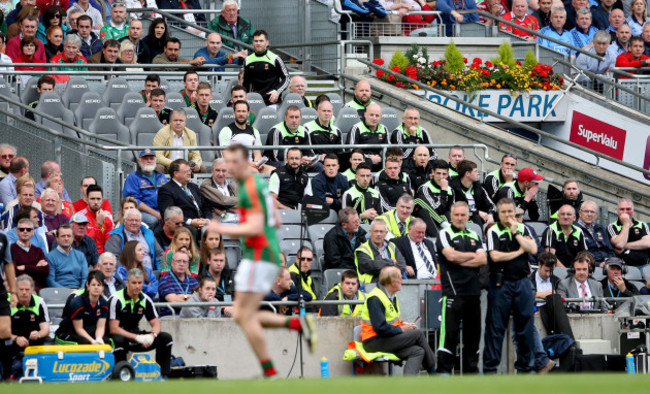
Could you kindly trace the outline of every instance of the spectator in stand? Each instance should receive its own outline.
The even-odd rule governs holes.
[[[608,72],[609,68],[614,66],[616,61],[616,57],[613,52],[608,51],[610,44],[611,36],[604,30],[599,30],[594,36],[592,40],[592,47],[587,50],[590,52],[596,54],[605,58],[604,62],[589,56],[578,56],[576,59],[576,66],[581,69],[586,70],[599,75],[604,75]],[[579,75],[578,80],[580,83],[589,87],[593,86],[595,88],[602,87],[602,83],[598,81],[592,80],[588,77],[584,75]]]
[[[448,223],[450,209],[455,201],[453,189],[449,186],[448,173],[448,163],[443,160],[437,160],[432,163],[432,171],[433,177],[418,188],[416,192],[415,199],[414,215],[422,219],[426,223],[427,237],[437,237],[438,229],[443,227],[443,223]]]
[[[76,32],[77,30],[77,23],[78,17],[82,15],[83,13],[78,9],[72,9],[67,12],[66,24],[68,27],[69,32]]]
[[[618,35],[618,31],[621,26],[628,26],[625,22],[625,17],[623,11],[619,9],[615,9],[610,12],[609,18],[609,26],[605,29],[611,34],[612,43],[621,38]],[[631,28],[630,30],[630,38],[631,36]]]
[[[419,125],[420,118],[420,114],[418,110],[414,108],[407,108],[404,112],[401,125],[396,129],[391,132],[390,139],[390,144],[411,144],[415,145],[426,144],[432,144],[433,142],[428,131]],[[403,155],[403,160],[407,161],[412,159],[414,152],[415,148],[405,148]],[[433,148],[429,148],[429,160],[433,161],[437,159],[437,151]]]
[[[431,179],[432,163],[430,160],[430,152],[429,148],[423,146],[419,146],[414,149],[412,158],[404,161],[401,169],[408,175],[412,190],[417,191],[421,185]]]
[[[306,79],[301,76],[295,76],[290,79],[289,92],[298,94],[301,98],[305,107],[310,108],[314,106],[311,100],[305,97],[307,87],[307,83]]]
[[[286,90],[289,84],[289,73],[282,59],[274,53],[268,50],[269,40],[267,32],[263,30],[257,30],[253,35],[253,43],[254,53],[246,57],[244,69],[243,82],[243,86],[250,92],[257,92],[262,96],[267,106],[280,103],[281,94]]]
[[[181,150],[171,150],[170,148],[176,146],[194,146],[198,145],[195,132],[186,127],[186,114],[183,108],[178,108],[173,110],[170,116],[170,124],[158,131],[154,138],[153,143],[154,146],[169,149],[165,150],[156,150],[156,156],[157,162],[156,167],[156,171],[164,174],[171,173],[170,168],[173,161],[181,159],[185,156],[185,152]],[[202,164],[202,159],[199,151],[195,150],[189,150],[188,155],[189,160],[188,167],[195,173],[206,173],[207,169]]]
[[[136,46],[132,42],[128,41],[121,41],[119,49],[119,57],[123,64],[138,64],[137,60],[136,51]],[[129,67],[127,70],[135,72],[143,71],[145,69],[134,67]]]
[[[26,218],[31,220],[34,225],[34,231],[31,238],[31,244],[42,249],[44,253],[48,253],[50,249],[49,245],[51,241],[53,242],[54,238],[49,236],[46,232],[46,228],[40,225],[41,221],[40,217],[41,213],[38,209],[32,206],[28,206],[19,208],[15,215],[16,225],[10,229],[4,231],[8,240],[8,245],[12,244],[17,242],[19,238],[17,230],[17,222]]]
[[[110,232],[113,230],[113,222],[111,212],[102,209],[103,197],[103,191],[101,187],[97,185],[90,185],[87,189],[86,193],[87,195],[88,207],[85,209],[78,212],[82,214],[88,219],[88,227],[87,231],[89,236],[95,240],[97,247],[97,249],[100,254],[104,252],[104,245],[109,237]]]
[[[362,245],[367,240],[367,234],[365,230],[360,227],[360,221],[359,216],[355,209],[350,207],[342,209],[339,213],[337,224],[325,234],[323,243],[324,253],[324,259],[323,270],[332,269],[349,269],[356,270],[354,263],[354,251]]]
[[[351,207],[355,209],[359,215],[362,223],[368,224],[374,221],[376,217],[383,213],[380,195],[375,189],[370,188],[370,183],[372,179],[371,169],[366,163],[362,163],[357,167],[356,180],[356,184],[354,185],[343,194],[342,203],[343,208]]]
[[[11,160],[16,156],[17,152],[16,148],[14,146],[4,143],[6,144],[0,144],[0,182],[10,174],[10,168]]]
[[[225,219],[236,217],[234,209],[238,202],[238,194],[239,184],[231,180],[227,180],[227,168],[224,158],[218,158],[214,160],[212,170],[212,176],[204,180],[200,186],[200,191],[213,212],[213,217]]]
[[[305,188],[309,180],[306,169],[301,163],[303,158],[302,152],[299,148],[293,147],[287,150],[286,165],[278,168],[271,173],[268,189],[278,209],[297,209],[303,198]]]
[[[61,41],[66,33],[67,35],[68,27],[63,24],[63,18],[65,14],[65,10],[60,7],[56,5],[51,5],[53,6],[48,7],[44,14],[43,13],[42,22],[38,26],[36,36],[43,44],[47,44],[49,41],[47,32],[51,26],[57,26],[61,28]]]
[[[578,221],[575,223],[583,232],[588,251],[594,256],[595,261],[600,267],[604,267],[606,258],[614,257],[614,251],[610,241],[609,235],[606,228],[601,225],[597,222],[598,214],[598,206],[592,201],[584,201],[580,208]]]
[[[209,230],[211,229],[206,229],[206,231],[203,231],[201,236],[200,249],[201,265],[205,267],[208,263],[208,258],[212,249],[217,249],[222,252],[224,252],[224,245],[223,240],[221,234],[215,231]],[[234,266],[238,265],[239,261],[231,262]]]
[[[468,160],[463,160],[458,165],[458,176],[451,181],[449,185],[454,192],[454,198],[456,202],[463,201],[469,204],[469,217],[472,222],[481,225],[493,223],[494,220],[491,213],[495,211],[495,206],[485,190],[479,181],[478,169],[476,163]]]
[[[88,207],[87,194],[87,190],[90,185],[97,185],[97,182],[95,178],[91,176],[86,177],[82,178],[81,183],[80,191],[83,197],[75,202],[73,204],[74,211],[77,212],[84,210]],[[112,215],[112,210],[109,200],[104,199],[101,205],[101,209],[110,212]]]
[[[566,11],[562,8],[554,7],[551,12],[551,25],[550,25],[539,30],[539,33],[556,39],[567,44],[573,44],[572,34],[564,28],[567,18],[566,15]],[[552,42],[538,35],[537,40],[538,44],[568,56],[571,52],[570,49],[563,45]]]
[[[5,210],[0,217],[4,229],[7,230],[12,229],[17,223],[17,218],[16,214],[21,207],[34,207],[39,210],[39,222],[41,219],[40,204],[35,201],[34,196],[34,189],[35,181],[31,176],[25,175],[16,181],[17,198],[5,205]]]
[[[474,0],[468,0],[459,2],[451,0],[441,0],[437,2],[437,10],[442,12],[442,20],[446,28],[446,34],[448,37],[452,37],[453,24],[458,23],[466,23],[479,22],[479,18],[477,14],[462,14],[457,11],[469,10],[473,10],[477,9]]]
[[[170,271],[161,276],[159,287],[159,297],[161,301],[172,302],[187,302],[191,296],[194,288],[199,284],[195,277],[187,273],[190,260],[190,255],[184,248],[175,252],[172,259]],[[174,308],[176,312],[180,312],[180,308]],[[169,312],[167,308],[162,310]]]
[[[50,266],[47,282],[47,287],[61,287],[75,289],[79,289],[83,287],[88,273],[88,264],[83,253],[76,250],[72,247],[73,239],[73,230],[69,224],[65,224],[58,227],[56,240],[58,245],[46,256]]]
[[[602,288],[604,297],[627,298],[642,294],[635,285],[623,277],[623,274],[627,273],[627,268],[625,262],[621,259],[617,257],[611,257],[606,260],[606,264],[603,272],[606,277],[601,280]],[[612,302],[612,309],[616,309],[626,301],[620,300]]]
[[[231,88],[231,94],[230,99],[227,104],[227,107],[231,107],[234,108],[234,104],[238,101],[244,101],[248,103],[248,99],[247,95],[246,90],[243,85],[236,85]],[[253,125],[256,119],[256,115],[253,111],[249,111],[247,122],[249,125]],[[239,71],[241,76],[243,69]],[[263,131],[268,131],[267,129]]]
[[[102,51],[95,54],[88,59],[88,63],[93,63],[108,64],[110,65],[99,68],[93,68],[93,70],[98,71],[119,72],[125,70],[122,68],[114,66],[122,63],[119,57],[119,49],[120,45],[118,41],[114,39],[108,39],[103,42]],[[106,74],[104,79],[109,79],[116,76],[116,74]]]
[[[137,209],[138,204],[136,199],[133,197],[126,197],[121,200],[120,205],[120,212],[118,215],[117,219],[114,220],[114,227],[124,223],[124,216],[125,212],[129,209]]]
[[[83,213],[76,213],[70,221],[73,232],[73,242],[72,247],[84,254],[88,265],[91,269],[97,265],[99,255],[96,242],[93,238],[87,235],[88,220]]]
[[[617,59],[618,62],[618,56],[627,53],[630,48],[631,31],[629,25],[622,25],[615,31],[616,39],[612,41],[611,45],[607,49],[609,56]],[[617,10],[612,12],[617,14],[623,11]],[[615,62],[612,66],[613,66],[617,63]]]
[[[297,302],[300,298],[298,289],[292,281],[290,271],[284,267],[280,267],[279,272],[268,294],[264,296],[263,301],[269,302],[278,301],[290,301]],[[272,308],[267,305],[263,305],[260,309],[265,310],[269,310],[282,315],[291,315],[292,308],[288,306],[279,306],[276,308]],[[304,290],[301,292],[304,301],[310,301],[313,299],[312,294]]]
[[[386,267],[396,267],[403,273],[407,272],[404,257],[392,242],[384,240],[388,230],[384,221],[380,220],[375,220],[371,223],[369,240],[358,247],[355,251],[355,257],[354,261],[359,275],[359,279],[363,287],[370,283],[376,283],[381,270]]]
[[[355,177],[356,179],[356,170],[358,165],[366,162],[363,151],[360,149],[356,148],[351,151],[349,161],[350,166],[343,174],[347,179],[350,185],[352,185],[356,182]]]
[[[635,68],[648,67],[650,64],[650,57],[644,54],[644,43],[642,37],[632,37],[629,42],[629,50],[625,53],[620,54],[617,58],[616,63],[616,67],[637,67]],[[635,71],[626,71],[634,75]],[[628,77],[622,76],[619,78],[630,78]]]
[[[163,89],[155,88],[157,89],[153,89],[149,95],[150,99],[148,102],[148,106],[155,110],[157,116],[159,120],[164,126],[168,126],[170,122],[170,117],[173,110],[165,105],[165,101],[166,95]]]
[[[375,189],[379,192],[382,206],[384,213],[394,209],[398,203],[398,200],[405,195],[412,196],[413,192],[407,177],[405,177],[401,171],[400,159],[393,157],[388,157],[386,160],[385,168],[379,175],[375,184]]]
[[[571,0],[571,7],[566,7],[567,15],[567,19],[564,28],[567,30],[573,30],[577,26],[576,21],[578,14],[578,10],[583,9],[589,9],[589,0]]]
[[[234,273],[228,266],[225,252],[217,248],[214,248],[205,253],[206,256],[204,265],[202,263],[201,271],[198,278],[199,282],[203,278],[210,278],[214,280],[216,284],[216,292],[215,296],[219,301],[232,300],[232,296],[234,293]],[[232,316],[232,307],[224,307],[224,316]]]
[[[14,156],[11,160],[9,166],[9,173],[0,183],[0,200],[5,206],[17,197],[16,185],[17,179],[29,173],[29,161],[24,157],[20,156],[16,157]]]
[[[12,1],[10,0],[3,0],[5,1],[0,1],[0,12],[2,12],[3,16],[8,15],[14,9],[14,5]]]
[[[61,201],[59,195],[54,189],[46,188],[42,193],[40,197],[41,199],[41,207],[44,220],[44,224],[46,227],[48,232],[52,232],[58,228],[62,224],[69,223],[70,219],[71,218],[61,213]]]
[[[82,64],[88,63],[86,59],[80,52],[81,40],[76,34],[70,34],[65,37],[63,46],[62,44],[63,51],[57,55],[49,59],[50,63]],[[87,67],[57,67],[52,70],[61,71],[86,71]],[[56,75],[55,78],[60,83],[67,83],[69,80],[69,76],[65,75]],[[51,42],[50,40],[46,46],[46,51]]]
[[[564,181],[562,192],[562,196],[559,201],[550,203],[550,213],[553,220],[557,219],[557,213],[560,207],[564,205],[569,205],[573,207],[577,217],[581,204],[582,206],[583,195],[580,189],[578,181],[574,179],[568,179]]]
[[[42,192],[46,187],[46,183],[51,176],[57,174],[61,174],[61,170],[59,165],[56,161],[48,160],[43,163],[41,167],[41,179],[36,183],[35,190],[35,197],[39,198]],[[63,199],[66,201],[71,201],[68,192],[64,187],[63,192]]]
[[[350,187],[347,179],[343,174],[339,173],[339,161],[336,154],[327,154],[324,159],[323,164],[323,170],[313,178],[311,179],[307,194],[309,194],[317,198],[331,209],[338,212],[341,208],[342,204],[342,194]]]
[[[102,15],[100,11],[90,4],[89,0],[77,0],[70,8],[70,10],[78,9],[85,15],[89,16],[92,21],[92,29],[97,35],[103,27],[104,23]],[[79,19],[77,19],[77,27],[78,25]]]
[[[576,217],[574,209],[571,205],[563,205],[558,212],[558,220],[550,225],[542,234],[541,243],[545,250],[555,255],[557,259],[557,263],[558,267],[563,267],[572,268],[572,263],[580,251],[586,251],[587,247],[584,234],[580,228],[574,224]]]
[[[163,10],[201,10],[201,4],[199,0],[189,0],[185,1],[177,0],[156,0],[158,5],[158,9]],[[201,13],[187,13],[182,15],[184,20],[189,23],[194,23],[203,26],[205,26],[207,23],[205,14]]]
[[[494,16],[503,18],[507,14],[509,13],[509,6],[507,1],[503,0],[483,0],[476,3],[476,9],[487,12]],[[485,17],[480,14],[479,19],[482,23],[488,26],[492,26],[495,21],[494,19]]]
[[[311,275],[311,269],[314,259],[314,253],[309,247],[304,246],[297,252],[296,259],[296,263],[292,264],[288,269],[292,282],[296,286],[302,291],[308,293],[312,299],[316,299],[318,291]]]
[[[627,199],[623,199],[619,201],[617,209],[618,220],[609,224],[608,229],[611,242],[617,256],[623,259],[629,267],[641,267],[647,264],[650,251],[650,232],[646,223],[641,222],[633,218],[634,214],[634,207],[633,202]]]
[[[235,0],[225,0],[222,4],[221,12],[220,16],[210,21],[208,28],[218,33],[222,36],[229,37],[245,43],[249,45],[253,45],[253,32],[255,31],[250,20],[242,17],[239,14],[239,3]],[[244,49],[230,43],[227,45],[236,49]]]
[[[211,128],[216,120],[218,115],[218,113],[216,109],[209,104],[213,97],[212,88],[209,82],[203,81],[197,85],[197,100],[190,106],[196,110],[201,119],[202,123]]]
[[[54,174],[49,177],[46,183],[46,188],[51,188],[57,193],[59,201],[61,201],[60,207],[61,213],[62,213],[69,218],[73,216],[74,210],[71,202],[63,200],[63,190],[65,190],[63,183],[63,179],[61,174]],[[40,197],[35,200],[40,204]]]
[[[586,299],[600,297],[604,297],[602,285],[590,276],[590,272],[593,268],[592,260],[590,255],[587,253],[581,255],[573,262],[574,274],[562,280],[559,285],[557,293],[564,298],[581,298]],[[583,302],[577,303],[570,303],[579,305],[579,310],[583,310],[601,309],[604,305],[603,301],[587,302]]]
[[[189,265],[187,269],[187,274],[196,277],[198,276],[200,265],[200,256],[195,247],[196,243],[189,229],[185,227],[178,227],[175,232],[172,241],[167,249],[165,250],[164,255],[160,268],[161,274],[165,274],[168,273],[172,265],[173,257],[175,253],[181,250],[185,251],[190,257]]]
[[[154,229],[154,237],[155,239],[163,250],[167,250],[173,239],[175,233],[178,228],[183,227],[185,222],[182,210],[175,206],[170,206],[165,211],[163,221],[158,224]]]
[[[273,126],[267,135],[266,146],[280,145],[291,146],[311,146],[310,137],[301,124],[301,109],[295,105],[291,105],[285,109],[284,121]],[[273,167],[280,168],[286,160],[284,150],[276,149],[278,150],[265,150],[264,155],[269,158],[268,164]],[[309,149],[303,149],[303,155],[301,159],[301,165],[311,167],[320,163],[312,161],[314,153]]]
[[[81,40],[80,52],[87,60],[97,53],[101,53],[103,48],[102,41],[96,33],[92,29],[92,19],[87,15],[81,15],[77,20],[77,34]]]
[[[26,17],[31,16],[35,17],[38,19],[40,15],[38,8],[34,6],[30,6],[22,9],[18,15],[16,21],[13,23],[8,25],[6,29],[6,43],[15,37],[21,35],[21,26],[22,22]]]
[[[183,81],[184,85],[184,89],[180,90],[180,92],[183,97],[185,101],[185,105],[188,107],[195,103],[197,98],[197,92],[199,81],[199,77],[197,71],[191,70],[185,73]]]
[[[252,127],[251,123],[247,121],[250,114],[250,108],[248,102],[243,100],[238,100],[233,107],[235,121],[222,129],[219,134],[219,145],[223,147],[235,144],[240,144],[249,148],[249,165],[254,170],[258,172],[269,172],[273,170],[272,166],[268,165],[257,166],[257,164],[262,158],[262,154],[261,150],[253,150],[254,147],[263,147],[258,130]]]
[[[202,303],[200,302],[210,303],[219,301],[215,297],[217,289],[217,283],[212,277],[205,277],[199,280],[198,287],[194,291],[188,301],[190,303]],[[207,306],[194,306],[190,307],[182,307],[180,314],[180,318],[217,318],[221,317],[221,307]]]
[[[144,85],[144,89],[140,91],[141,95],[147,106],[151,107],[151,92],[156,89],[160,89],[161,81],[159,75],[154,73],[155,74],[149,74],[145,79]]]
[[[644,42],[644,53],[646,56],[650,56],[650,23],[646,23],[643,28],[642,34],[642,38]]]
[[[36,57],[36,55],[38,44],[42,45],[34,36],[26,36],[21,39],[20,44],[21,52],[18,57],[12,59],[14,63],[42,63],[46,62],[46,59],[40,59]],[[15,68],[16,71],[44,71],[48,68],[37,66],[20,66]],[[17,75],[17,77],[20,81],[22,86],[25,88],[29,79],[33,77],[38,77],[39,75],[31,74],[27,75]]]
[[[576,25],[570,32],[574,42],[574,46],[587,50],[593,45],[592,40],[598,29],[592,25],[592,16],[590,11],[586,8],[577,9],[576,21]],[[579,57],[579,54],[575,55]],[[585,0],[578,0],[583,1]]]
[[[47,278],[49,274],[50,267],[43,250],[31,243],[31,239],[34,234],[34,224],[29,218],[23,218],[18,221],[17,230],[18,238],[17,242],[10,245],[11,260],[15,268],[16,276],[27,274],[34,280],[35,286],[35,290],[38,292],[43,288],[47,287]]]
[[[334,123],[333,106],[329,99],[320,101],[316,104],[317,118],[304,125],[305,132],[309,134],[310,139],[313,145],[340,145],[342,142],[342,136],[341,131]],[[337,149],[314,149],[315,154],[319,155],[321,163],[328,153],[335,153]]]
[[[435,18],[434,14],[419,15],[415,14],[408,15],[402,15],[402,22],[404,25],[404,35],[408,36],[413,31],[420,28],[425,28],[431,26]],[[417,0],[415,1],[420,7],[421,11],[435,11],[435,5],[436,1]]]
[[[365,293],[359,290],[360,285],[356,271],[351,269],[344,271],[341,275],[341,282],[336,284],[329,290],[324,299],[327,301],[341,301],[345,300],[354,301],[365,301]],[[319,312],[319,316],[360,316],[363,305],[338,304],[340,305],[323,305]]]
[[[126,242],[133,240],[137,241],[142,245],[144,252],[142,263],[146,268],[153,269],[157,269],[158,263],[162,258],[163,250],[155,240],[153,232],[142,223],[140,210],[134,209],[130,209],[125,212],[124,223],[112,230],[105,246],[105,250],[112,253],[117,257],[119,257]]]
[[[117,268],[116,275],[121,281],[126,283],[128,271],[132,269],[139,269],[144,273],[143,292],[147,295],[153,298],[157,297],[159,287],[159,283],[153,271],[148,267],[144,265],[146,254],[141,243],[137,241],[129,241],[124,244],[124,247],[120,256],[120,264]]]
[[[16,3],[12,2],[15,8],[6,15],[5,20],[7,26],[11,25],[18,21],[18,16],[23,8],[36,8],[36,0],[21,0]],[[39,12],[40,14],[40,9]]]
[[[414,218],[408,224],[408,230],[406,234],[391,240],[402,254],[405,259],[407,277],[413,279],[439,279],[436,254],[436,250],[432,241],[425,238],[427,227],[426,223],[422,219]]]
[[[127,23],[127,17],[126,4],[122,1],[118,0],[113,2],[110,9],[111,17],[110,21],[101,28],[99,36],[103,40],[112,39],[119,40],[127,36],[129,27]]]
[[[148,148],[140,152],[138,161],[139,169],[128,175],[124,183],[123,192],[123,197],[131,196],[135,198],[138,204],[137,208],[142,212],[142,219],[151,229],[155,228],[158,222],[162,219],[161,214],[158,208],[158,191],[167,181],[164,175],[156,170],[156,154]]]
[[[460,145],[455,145],[450,148],[448,156],[449,168],[449,179],[450,181],[459,175],[458,170],[457,172],[457,167],[461,161],[465,160],[464,150]]]
[[[149,63],[150,56],[148,52],[148,48],[142,39],[142,35],[144,31],[142,21],[139,19],[131,19],[127,31],[127,35],[118,40],[121,43],[125,41],[130,41],[134,45],[136,52],[137,63]],[[145,82],[145,88],[146,86],[146,81]],[[144,97],[146,101],[146,97],[142,96]],[[159,85],[159,78],[158,83]]]
[[[372,95],[371,88],[369,81],[365,80],[361,80],[355,85],[354,95],[353,99],[347,103],[346,102],[346,107],[350,107],[356,109],[359,115],[359,117],[363,119],[366,110],[369,105],[373,103],[372,99]]]
[[[14,68],[10,66],[1,66],[4,65],[8,65],[13,63],[12,59],[4,53],[6,48],[6,42],[5,35],[0,30],[0,72],[10,72],[14,70]],[[0,170],[0,181],[2,178],[2,170]]]
[[[153,64],[188,64],[196,66],[202,66],[207,60],[203,57],[198,57],[191,60],[179,57],[181,46],[181,41],[175,37],[170,37],[165,44],[164,52],[154,57],[152,61]],[[184,68],[161,68],[160,71],[182,71]]]
[[[607,30],[610,25],[609,19],[612,11],[616,8],[620,8],[620,4],[616,4],[617,0],[600,0],[599,5],[591,8],[593,20],[593,25],[597,28],[601,30]]]
[[[500,163],[500,168],[487,174],[483,183],[483,187],[488,193],[488,195],[494,203],[497,191],[505,184],[513,181],[517,163],[517,159],[516,155],[508,153],[503,156]]]
[[[56,82],[55,82],[54,78],[48,75],[46,75],[39,78],[37,84],[37,92],[39,95],[39,99],[42,93],[50,92],[54,92]],[[30,110],[25,110],[25,118],[35,120],[35,114]],[[36,108],[40,100],[36,100],[27,105],[32,108]]]
[[[125,283],[115,275],[116,269],[116,259],[114,255],[108,251],[99,256],[98,263],[95,267],[95,269],[103,273],[104,277],[104,295],[107,299],[113,294],[121,289],[125,288]]]
[[[244,49],[238,52],[231,54],[227,54],[222,48],[222,39],[220,35],[216,33],[210,33],[206,38],[205,47],[199,49],[194,55],[194,59],[201,58],[205,59],[205,64],[212,64],[222,66],[228,64],[241,64],[248,54],[248,51]],[[214,67],[209,71],[225,71],[225,68],[221,67]]]
[[[535,17],[538,22],[538,25],[540,29],[551,25],[551,12],[553,0],[539,0],[538,5],[539,3],[539,8],[532,13],[532,16]]]
[[[528,6],[526,0],[513,0],[512,11],[509,13],[503,16],[503,19],[510,21],[521,27],[533,30],[540,30],[539,24],[535,17],[527,14]],[[504,31],[508,31],[517,36],[530,40],[535,40],[535,36],[532,34],[505,24],[501,23],[499,28]],[[575,0],[578,1],[586,1],[584,0]]]
[[[143,64],[148,64],[152,62],[153,58],[164,52],[165,42],[170,38],[167,24],[164,18],[155,18],[149,26],[147,36],[141,41],[146,47],[146,53],[148,54],[148,58],[139,59],[139,62]]]
[[[528,216],[531,221],[537,221],[539,218],[539,208],[536,199],[539,188],[539,183],[545,178],[538,174],[531,168],[522,168],[517,175],[517,179],[509,183],[503,185],[497,192],[494,200],[498,202],[503,198],[513,199],[517,207],[521,208],[528,213]]]
[[[378,104],[372,103],[366,107],[363,120],[353,126],[348,136],[348,144],[352,145],[355,144],[389,144],[389,140],[388,131],[385,126],[381,124],[382,110]],[[372,168],[378,171],[382,166],[382,158],[380,149],[364,149],[365,158],[371,161]]]

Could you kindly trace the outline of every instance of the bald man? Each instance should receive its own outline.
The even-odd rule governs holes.
[[[213,64],[222,66],[228,64],[243,64],[243,60],[248,55],[248,51],[244,49],[233,54],[227,54],[222,48],[222,37],[217,33],[211,33],[206,38],[205,47],[199,49],[194,55],[194,59],[201,57],[205,58],[205,64]],[[225,68],[221,67],[215,67],[210,70],[213,71],[225,71]]]
[[[631,37],[631,29],[629,25],[625,24],[620,26],[619,26],[615,33],[615,39],[607,49],[606,57],[610,59],[616,59],[620,55],[626,53],[629,49],[629,44]],[[622,11],[617,9],[612,12],[613,13],[616,11],[622,13]],[[610,65],[614,66],[615,64]]]
[[[382,109],[378,104],[370,103],[364,111],[363,120],[353,126],[348,137],[348,144],[388,144],[388,132],[385,126],[380,123],[382,115]],[[381,149],[364,149],[364,155],[367,160],[371,161],[373,171],[379,171],[382,167]]]
[[[310,108],[314,107],[313,103],[307,98],[305,96],[307,86],[307,82],[304,77],[299,76],[295,76],[290,79],[289,93],[297,93],[301,97],[305,107]]]
[[[366,80],[360,80],[356,85],[354,93],[354,99],[346,103],[346,107],[350,107],[356,109],[361,119],[363,119],[366,111],[369,105],[373,103],[371,99],[371,88],[370,83]]]

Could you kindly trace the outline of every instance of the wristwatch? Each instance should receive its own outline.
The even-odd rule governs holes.
[[[184,296],[184,300],[187,301],[188,297],[188,296],[186,293]]]
[[[514,237],[518,236],[516,235],[522,235],[523,237],[523,235],[520,231],[516,231],[513,236]]]

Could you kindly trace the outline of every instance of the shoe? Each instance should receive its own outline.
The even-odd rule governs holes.
[[[376,0],[371,0],[364,3],[364,6],[373,14],[378,18],[381,19],[385,18],[387,15],[387,13],[383,6]]]
[[[314,354],[317,345],[318,339],[317,332],[316,334],[314,320],[313,315],[309,314],[300,318],[302,330],[302,334],[304,337],[309,347],[310,354]]]
[[[366,16],[370,14],[370,11],[363,5],[358,2],[358,0],[343,0],[341,3],[343,10],[351,11],[356,13],[357,14],[362,16]]]
[[[547,374],[553,369],[556,364],[553,360],[549,360],[549,362],[543,367],[537,371],[537,373],[542,374]]]

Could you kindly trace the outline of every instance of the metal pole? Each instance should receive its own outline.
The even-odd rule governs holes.
[[[312,42],[311,27],[312,24],[311,19],[311,4],[310,0],[305,0],[303,10],[304,14],[303,23],[303,42]],[[307,72],[311,70],[311,54],[312,50],[311,47],[304,47],[302,56],[303,58],[303,71]]]

